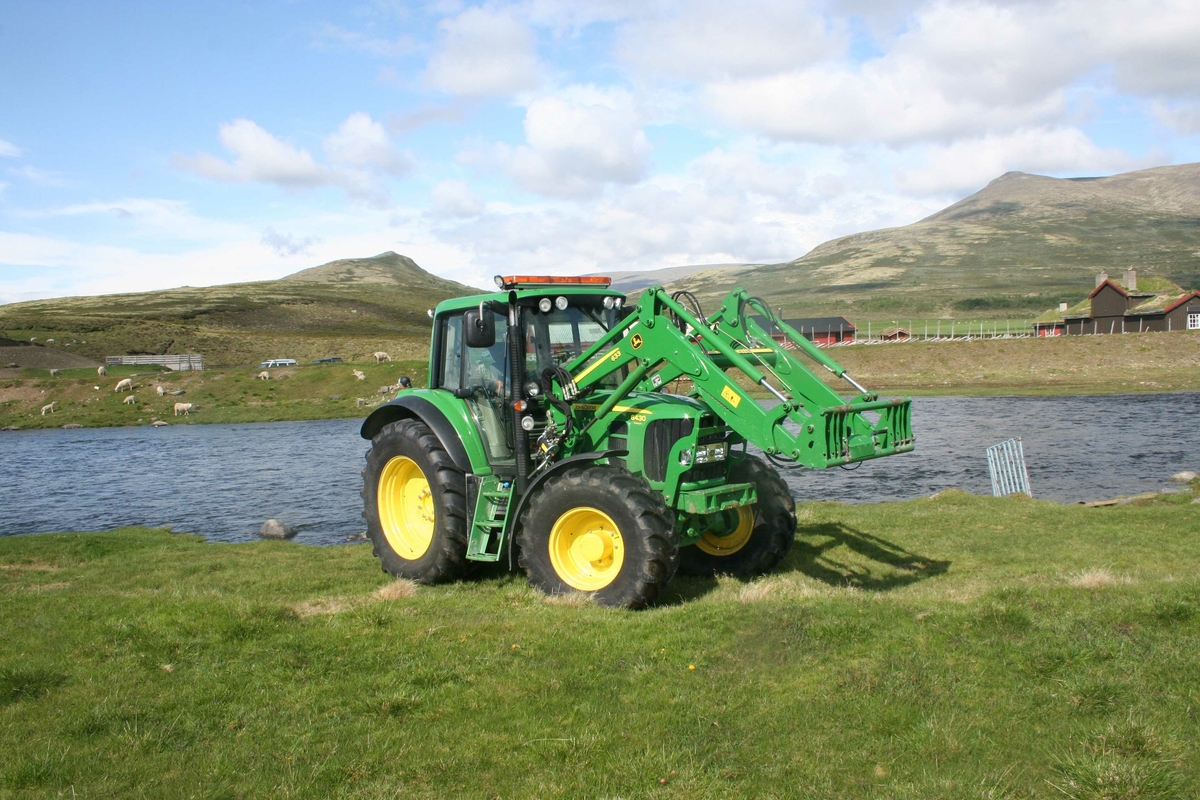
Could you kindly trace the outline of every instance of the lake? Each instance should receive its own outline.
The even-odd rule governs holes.
[[[0,536],[51,531],[105,530],[134,524],[198,533],[216,541],[250,541],[266,518],[277,517],[300,530],[295,542],[335,545],[364,530],[359,492],[367,442],[358,437],[358,419],[246,424],[0,432]],[[1011,437],[1022,437],[1034,497],[1065,502],[1100,499],[1161,488],[1169,475],[1184,469],[1200,470],[1200,393],[1072,397],[914,398],[913,411],[916,452],[863,463],[853,470],[795,470],[784,474],[797,500],[827,499],[855,503],[918,498],[953,486],[978,494],[991,494],[985,447]]]

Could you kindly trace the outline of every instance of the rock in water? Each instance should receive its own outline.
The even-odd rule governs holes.
[[[1169,479],[1169,481],[1179,483],[1188,483],[1195,480],[1199,477],[1196,472],[1188,470],[1173,474]]]
[[[275,539],[289,539],[295,536],[297,531],[284,523],[276,519],[269,519],[260,528],[259,535],[264,538]]]

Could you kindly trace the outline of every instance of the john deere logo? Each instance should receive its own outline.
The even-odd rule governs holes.
[[[642,346],[643,342],[643,337],[639,334],[634,334],[631,338],[631,345],[633,349],[638,349]]]

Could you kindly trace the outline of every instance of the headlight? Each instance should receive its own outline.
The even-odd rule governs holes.
[[[604,309],[610,309],[614,307],[614,303],[615,299],[611,296],[605,296],[602,301]]]
[[[534,417],[528,415],[521,418],[520,424],[523,430],[527,431],[532,431],[535,425]]]
[[[538,382],[534,381],[531,381],[523,386],[526,396],[533,398],[539,396],[541,392],[541,388]]]
[[[680,453],[680,464],[683,466],[688,466],[691,464],[693,456],[692,452],[689,448]]]
[[[614,307],[619,310],[623,305],[624,300],[620,297],[616,297],[614,301]]]
[[[493,277],[495,283],[498,288],[503,289],[505,285],[503,276],[497,275]]]
[[[539,300],[538,307],[541,312],[548,314],[552,310],[553,306],[552,302],[550,298],[543,298]]]
[[[565,310],[568,306],[568,302],[566,296],[560,296],[555,299],[555,306],[560,310]]]

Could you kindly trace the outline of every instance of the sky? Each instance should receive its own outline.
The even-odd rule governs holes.
[[[86,2],[0,0],[0,302],[272,279],[330,260],[397,251],[436,275],[482,287],[497,273],[558,274],[651,269],[686,264],[779,263],[839,235],[914,222],[979,189],[1009,169],[1064,177],[1098,175],[1200,160],[1200,4],[1193,0],[769,1],[533,0],[512,3],[414,2]]]

